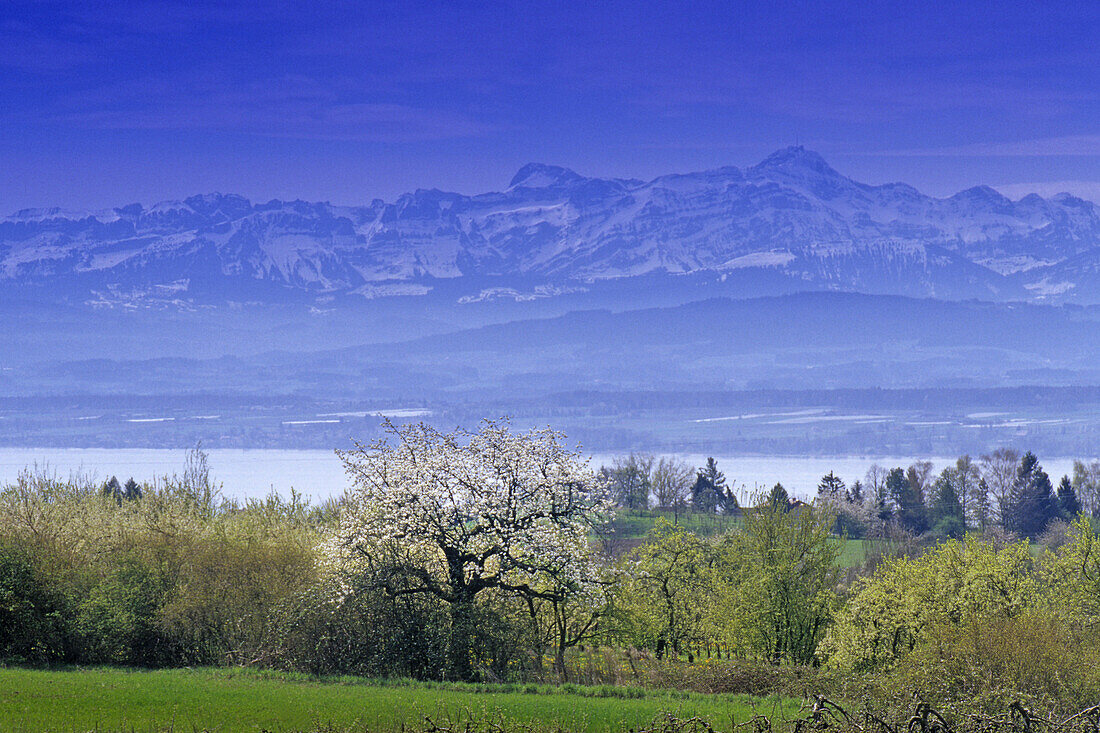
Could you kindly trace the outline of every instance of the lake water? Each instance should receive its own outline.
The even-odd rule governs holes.
[[[224,495],[235,498],[261,497],[274,490],[286,496],[292,488],[316,500],[342,493],[347,484],[342,464],[333,451],[266,449],[211,449],[206,451],[212,476],[222,485]],[[115,475],[123,482],[131,476],[140,482],[166,475],[182,472],[187,451],[158,449],[104,449],[0,448],[0,485],[11,483],[23,469],[35,466],[61,478],[76,474],[88,475],[98,482]],[[765,490],[780,481],[792,495],[804,497],[812,496],[821,477],[831,471],[849,483],[862,478],[873,462],[885,467],[907,466],[916,460],[931,460],[938,471],[955,460],[947,457],[761,456],[715,456],[720,468],[735,486],[742,487],[745,494]],[[1039,458],[1055,485],[1062,474],[1072,474],[1072,458]],[[706,460],[704,455],[677,455],[693,466],[702,466]],[[614,456],[607,454],[595,454],[591,465],[610,464]]]

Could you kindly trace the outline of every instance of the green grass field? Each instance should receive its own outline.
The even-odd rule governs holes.
[[[225,669],[134,671],[103,669],[56,671],[0,669],[0,731],[7,733],[73,732],[122,733],[219,731],[264,731],[380,732],[422,729],[427,715],[437,723],[463,724],[469,720],[524,724],[544,731],[559,728],[575,732],[624,731],[646,724],[665,712],[683,716],[701,716],[723,731],[757,712],[774,717],[794,716],[798,701],[617,688],[427,684],[411,682],[377,682],[348,678],[321,680],[292,675]]]

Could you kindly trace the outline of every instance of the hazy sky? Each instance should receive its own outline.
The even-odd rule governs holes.
[[[746,2],[421,2],[154,1],[66,2],[3,0],[0,4],[0,215],[28,206],[102,207],[217,190],[264,200],[275,197],[354,203],[430,186],[470,193],[504,187],[516,169],[530,160],[564,165],[588,175],[648,178],[666,172],[753,164],[775,149],[797,142],[819,151],[840,171],[870,183],[903,180],[939,196],[979,183],[998,185],[1017,195],[1032,187],[1049,194],[1065,188],[1100,197],[1100,3],[1090,0],[983,2],[970,1]]]

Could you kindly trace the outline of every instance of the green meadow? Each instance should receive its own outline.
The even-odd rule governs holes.
[[[307,676],[235,669],[131,671],[99,668],[78,670],[48,671],[0,668],[0,729],[6,733],[77,732],[128,733],[161,732],[298,732],[349,733],[356,731],[381,732],[424,729],[429,718],[438,725],[477,727],[492,721],[503,726],[590,733],[636,729],[669,712],[679,717],[700,716],[721,730],[761,712],[771,718],[794,716],[798,701],[623,688],[573,686],[438,684],[397,681],[380,682],[355,678],[311,678]]]

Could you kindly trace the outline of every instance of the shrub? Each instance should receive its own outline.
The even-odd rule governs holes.
[[[971,617],[962,623],[938,622],[927,628],[919,645],[895,668],[896,681],[921,699],[962,712],[1001,713],[1014,701],[1022,699],[1028,707],[1066,714],[1095,704],[1100,697],[1100,674],[1095,663],[1100,647],[1095,633],[1076,632],[1046,610],[1030,609],[1016,616],[994,616]]]
[[[24,548],[9,540],[0,539],[0,659],[37,664],[44,664],[68,660],[71,650],[71,636],[67,621],[70,616],[64,597],[52,589],[48,579],[35,567],[30,554]]]
[[[341,589],[331,578],[308,588],[282,606],[276,614],[272,662],[279,667],[321,675],[348,674],[373,677],[400,676],[422,679],[442,679],[445,670],[449,617],[443,604],[425,596],[386,597],[382,591],[372,590],[368,579],[359,578],[351,590]]]
[[[1019,543],[1000,549],[975,537],[968,537],[964,542],[952,541],[943,542],[916,559],[901,558],[884,562],[871,576],[856,582],[853,596],[837,615],[837,620],[822,646],[832,665],[857,673],[890,668],[923,641],[934,625],[968,623],[979,618],[1011,618],[1035,603],[1040,588],[1031,571],[1032,561],[1027,543]]]
[[[167,649],[168,641],[158,626],[157,617],[167,591],[165,580],[140,562],[128,557],[102,582],[94,586],[79,607],[76,622],[77,629],[83,641],[83,661],[95,663],[120,664],[131,666],[155,666],[172,662]]]

